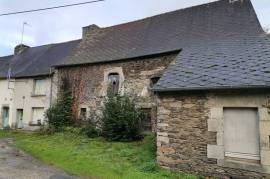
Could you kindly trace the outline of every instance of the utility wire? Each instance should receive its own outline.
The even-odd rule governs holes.
[[[83,5],[93,3],[101,2],[102,1],[106,1],[104,0],[93,0],[95,1],[90,1],[79,3],[71,4],[67,4],[59,6],[50,7],[38,9],[27,10],[23,11],[12,12],[8,13],[0,14],[0,16],[5,16],[18,14],[29,13],[40,11],[43,11],[55,9],[68,7],[75,6]]]

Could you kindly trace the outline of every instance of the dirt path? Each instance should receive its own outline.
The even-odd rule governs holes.
[[[0,179],[74,179],[74,177],[67,176],[66,174],[62,172],[44,164],[35,159],[31,156],[20,150],[12,146],[13,143],[11,139],[1,139],[0,142]]]

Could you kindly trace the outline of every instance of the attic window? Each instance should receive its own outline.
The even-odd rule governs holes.
[[[153,87],[156,83],[157,85],[158,80],[159,82],[160,77],[159,77],[155,76],[157,77],[153,77],[151,78],[151,82],[150,86]]]
[[[119,85],[120,75],[117,73],[110,73],[108,76],[108,81],[109,85],[108,86],[108,91],[109,89],[111,93],[116,96],[117,94],[118,96],[119,89]]]

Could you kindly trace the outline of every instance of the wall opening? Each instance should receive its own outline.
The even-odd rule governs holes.
[[[80,111],[80,119],[84,121],[87,120],[87,108],[81,108]]]
[[[241,159],[254,160],[260,161],[259,132],[259,126],[258,109],[254,108],[224,108],[224,137],[225,157]]]
[[[20,129],[24,128],[23,117],[23,109],[17,109],[17,128]]]
[[[34,87],[32,96],[33,95],[46,95],[46,88],[47,84],[46,83],[46,79],[38,79],[34,80]]]
[[[2,120],[3,126],[3,128],[7,128],[10,127],[9,124],[9,110],[10,112],[9,107],[5,106],[1,109],[3,110],[2,114],[2,118],[3,122]]]
[[[32,109],[32,120],[29,125],[34,126],[40,126],[44,121],[44,108],[42,107],[35,107],[33,108]]]
[[[114,96],[118,95],[119,91],[120,77],[121,76],[117,73],[110,73],[108,76],[108,84],[109,82],[108,88],[108,92],[110,92],[114,95],[116,95]]]
[[[141,109],[142,111],[142,119],[141,123],[143,131],[149,132],[152,131],[152,109],[150,108],[143,108]]]

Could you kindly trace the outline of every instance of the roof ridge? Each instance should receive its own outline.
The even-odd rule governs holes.
[[[83,39],[74,39],[76,40],[71,40],[63,42],[59,42],[55,43],[45,44],[37,46],[29,47],[31,48],[35,48],[49,46],[52,46],[48,48],[52,48],[53,46],[60,45],[68,43],[70,43],[82,40]]]
[[[156,18],[162,16],[171,14],[183,11],[185,11],[196,8],[207,6],[220,3],[224,1],[230,1],[228,0],[215,0],[215,1],[192,6],[180,9],[175,10],[162,13],[139,19],[127,22],[114,25],[105,27],[100,27],[101,30],[104,30],[116,27],[120,27],[121,26],[130,24],[143,21],[150,19]],[[249,0],[244,0],[247,1],[251,1]]]
[[[13,56],[15,55],[7,55],[5,56],[0,56],[0,59],[4,58],[8,58]]]
[[[60,45],[68,43],[77,42],[75,41],[80,41],[83,39],[74,39],[76,40],[71,40],[63,42],[53,43],[40,45],[36,46],[30,47],[30,49],[43,47],[50,46],[52,46],[48,48],[52,48],[53,46]],[[12,53],[11,55],[1,56],[0,57],[1,58],[6,58],[14,56]]]

